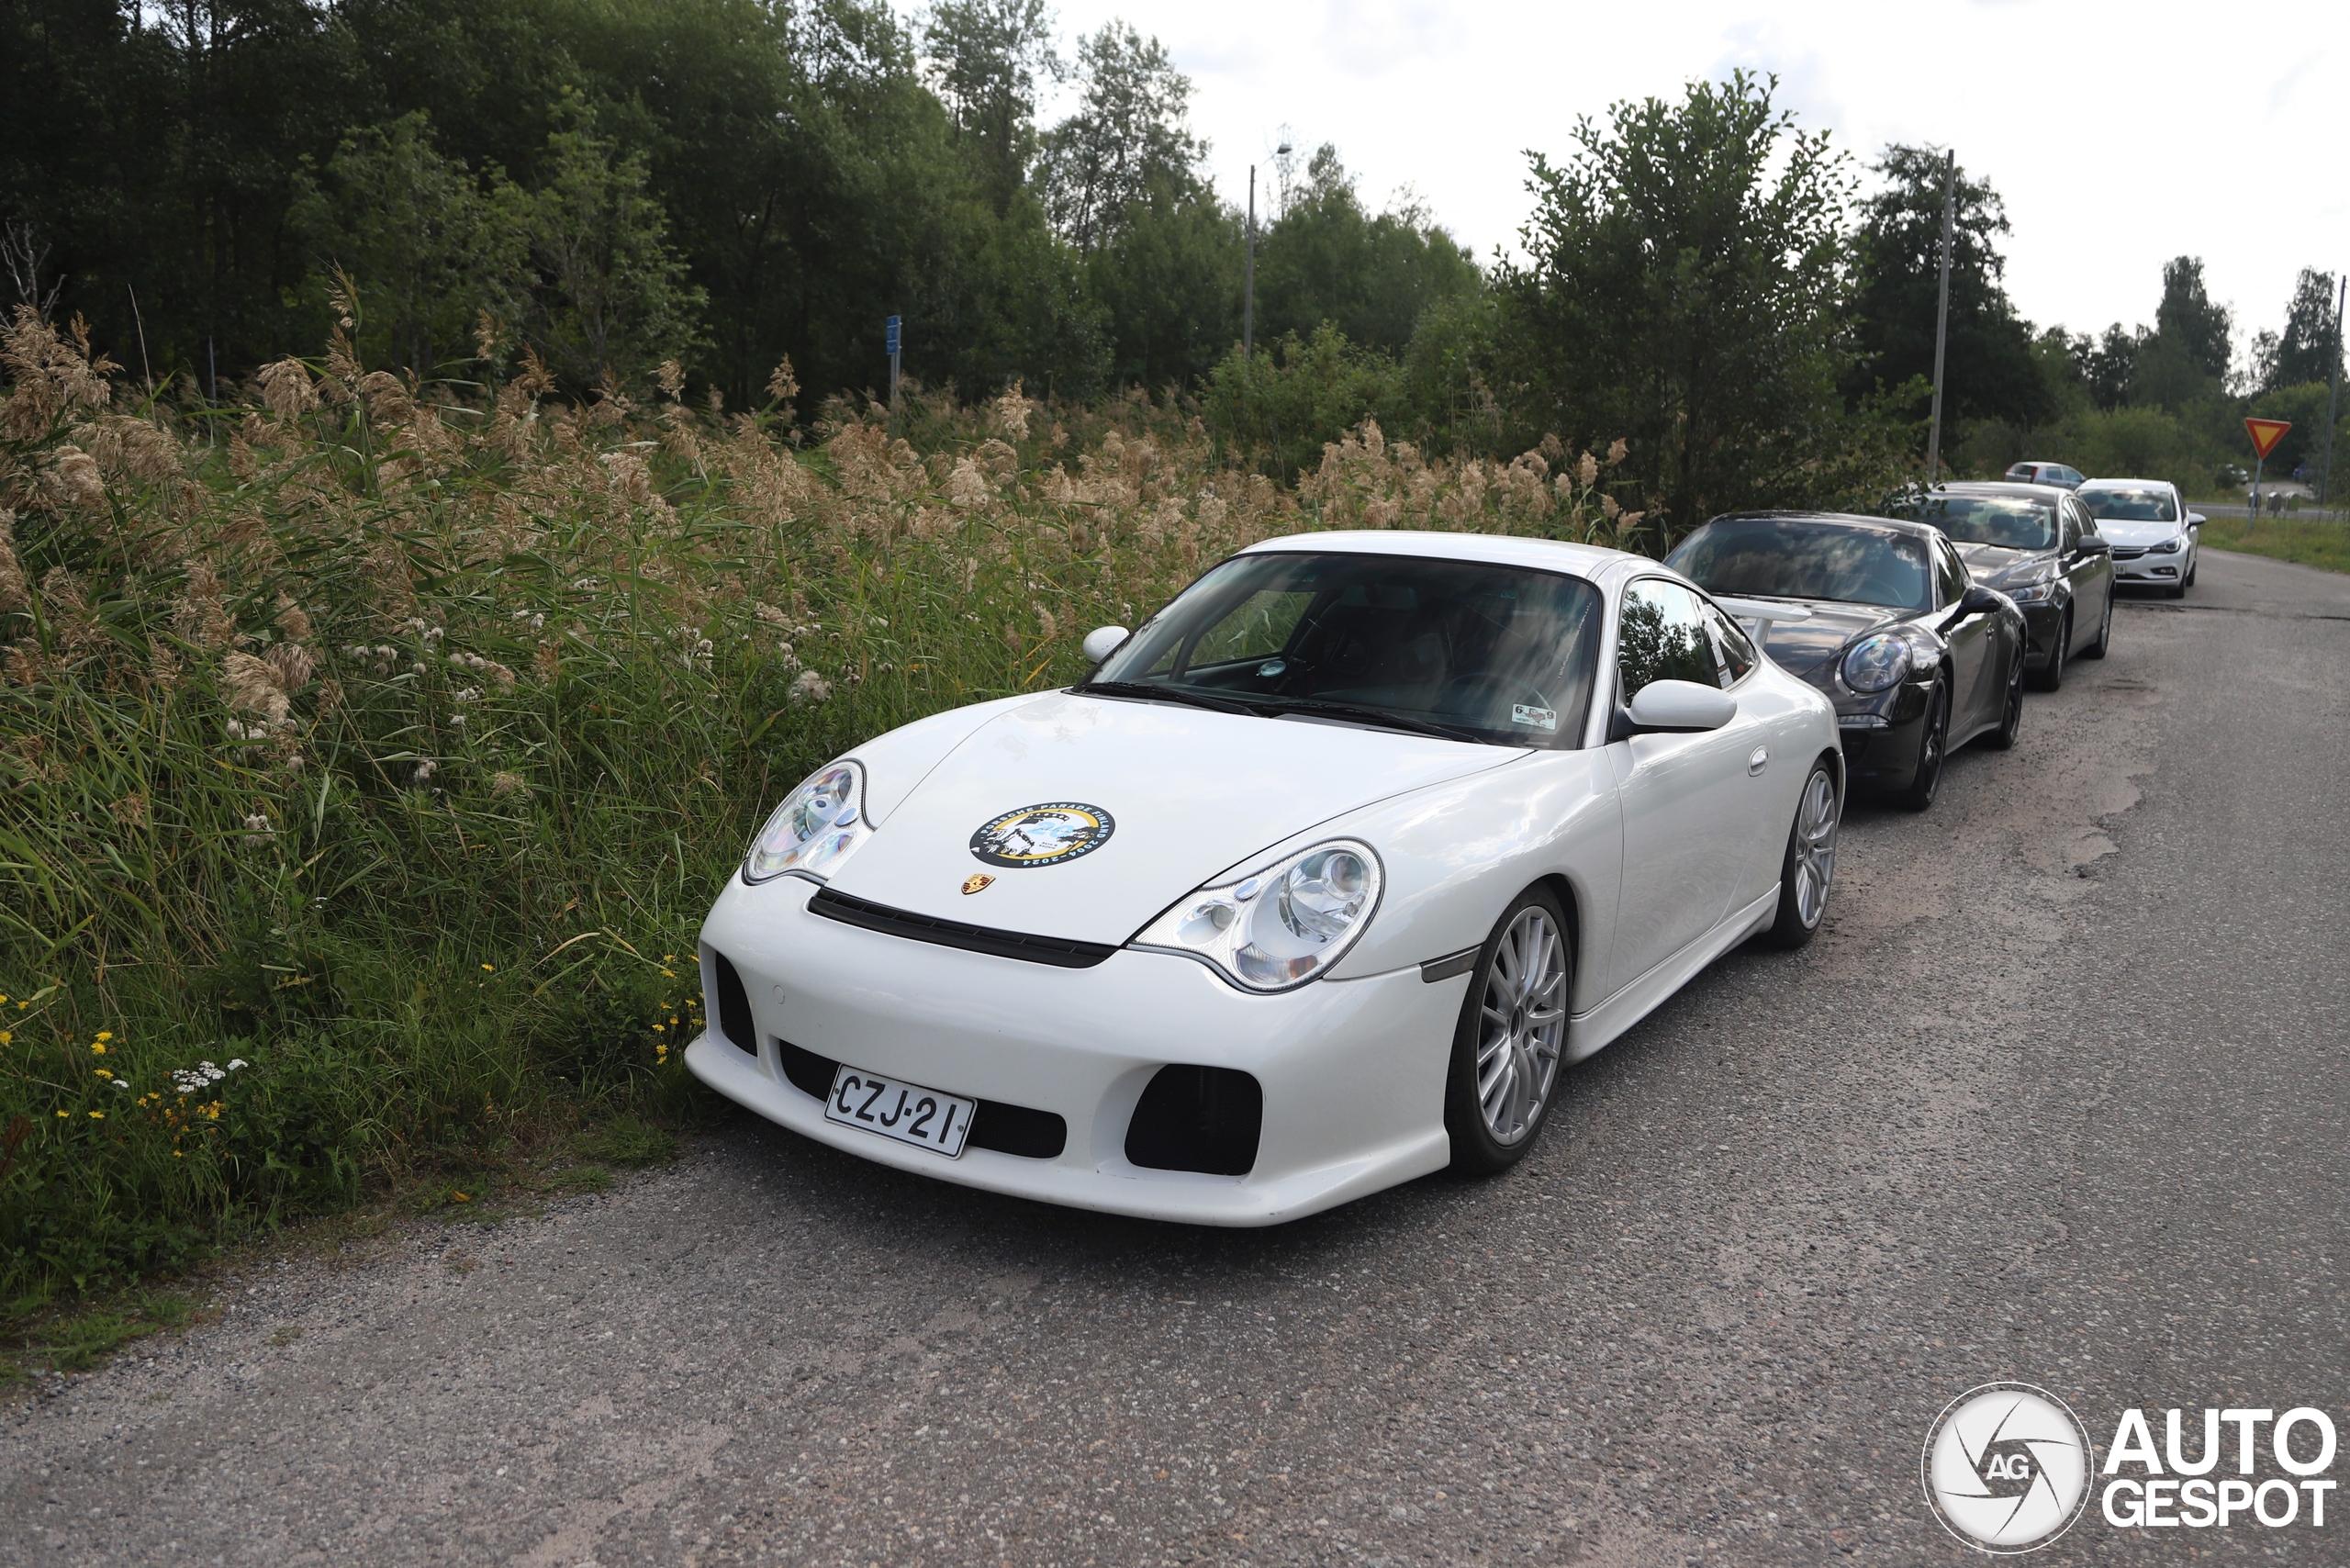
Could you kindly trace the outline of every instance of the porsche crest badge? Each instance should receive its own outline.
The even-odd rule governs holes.
[[[992,884],[995,879],[992,876],[983,873],[976,873],[966,879],[961,885],[961,892],[967,896],[978,893]]]
[[[1100,807],[1075,801],[1056,801],[1037,804],[1005,812],[979,827],[969,838],[970,853],[986,864],[1001,868],[1033,868],[1066,864],[1092,852],[1109,840],[1116,827],[1111,814]]]

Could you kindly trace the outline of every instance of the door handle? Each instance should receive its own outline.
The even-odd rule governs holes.
[[[1764,772],[1769,759],[1768,747],[1757,746],[1748,759],[1747,772],[1751,777],[1759,776]]]

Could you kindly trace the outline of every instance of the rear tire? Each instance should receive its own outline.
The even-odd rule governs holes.
[[[1771,945],[1784,950],[1798,949],[1809,943],[1821,924],[1832,881],[1841,803],[1832,767],[1824,758],[1816,761],[1801,792],[1783,863],[1777,915],[1765,937]]]
[[[2065,666],[2072,635],[2073,611],[2069,605],[2064,613],[2046,666],[2031,674],[2031,683],[2036,690],[2053,692],[2060,689],[2064,682]]]
[[[2083,648],[2079,656],[2091,659],[2102,659],[2107,655],[2110,641],[2113,612],[2112,588],[2109,588],[2099,630],[2096,641],[2091,644]]]
[[[1950,700],[1947,687],[1938,679],[1931,694],[1920,734],[1919,756],[1910,784],[1893,797],[1897,805],[1913,812],[1926,812],[1933,803],[1945,766],[1950,712]]]
[[[1538,886],[1522,892],[1501,917],[1481,950],[1460,1015],[1447,1081],[1444,1111],[1454,1170],[1478,1175],[1496,1175],[1519,1162],[1535,1143],[1556,1097],[1566,1048],[1574,962],[1562,909],[1549,889]]]

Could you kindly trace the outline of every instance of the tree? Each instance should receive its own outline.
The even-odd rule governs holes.
[[[2230,369],[2232,320],[2228,309],[2210,301],[2206,291],[2201,259],[2182,255],[2163,266],[2164,291],[2156,314],[2155,336],[2176,348],[2197,373],[2223,384]]]
[[[1259,245],[1257,291],[1259,333],[1269,337],[1293,332],[1307,337],[1326,321],[1357,346],[1398,353],[1408,343],[1423,312],[1440,302],[1475,293],[1484,286],[1472,257],[1407,195],[1400,207],[1373,216],[1365,209],[1335,147],[1326,142],[1312,154],[1303,184],[1290,187],[1279,216],[1264,232]]]
[[[1677,105],[1656,98],[1614,105],[1606,125],[1580,121],[1568,161],[1532,160],[1533,215],[1521,234],[1526,262],[1505,264],[1498,282],[1505,310],[1503,398],[1524,437],[1553,430],[1577,446],[1629,438],[1628,469],[1680,529],[1729,507],[1808,502],[1851,492],[1888,463],[1887,429],[1874,409],[1849,414],[1838,385],[1853,362],[1844,312],[1844,219],[1855,184],[1824,132],[1803,133],[1770,102],[1775,84],[1739,72],[1724,84],[1694,83]]]
[[[478,309],[510,320],[519,313],[528,287],[526,242],[521,232],[462,162],[437,152],[427,114],[420,109],[384,126],[351,132],[322,172],[307,167],[296,176],[291,219],[312,252],[319,282],[338,269],[350,274],[358,286],[365,329],[360,347],[370,362],[386,360],[428,376],[468,342]],[[502,173],[491,172],[491,193],[505,185]]]
[[[923,46],[931,62],[930,77],[987,188],[996,213],[1002,215],[1025,179],[1035,145],[1035,98],[1038,73],[1058,76],[1061,67],[1050,45],[1051,17],[1044,0],[942,0],[923,20]]]
[[[1893,144],[1872,167],[1887,184],[1865,201],[1856,240],[1859,259],[1853,298],[1858,360],[1845,380],[1847,397],[1856,401],[1876,388],[1898,388],[1914,378],[1930,386],[1934,363],[1944,188],[1944,156],[1927,148]],[[2020,425],[2053,416],[2055,400],[2038,371],[2030,326],[2019,318],[2000,284],[2005,265],[1994,239],[2010,231],[2001,199],[1987,181],[1969,178],[1962,168],[1953,179],[1954,209],[1943,406],[1946,419],[1994,419]]]
[[[625,153],[594,132],[591,114],[575,109],[575,126],[550,136],[543,162],[546,181],[535,193],[508,189],[505,200],[511,222],[526,239],[539,275],[531,333],[551,363],[576,384],[592,386],[609,374],[624,381],[639,375],[665,358],[689,356],[699,339],[699,314],[707,298],[688,281],[686,264],[667,241],[668,218],[649,188],[647,161],[642,153]]]
[[[2111,324],[2098,339],[2084,334],[2074,340],[2073,353],[2091,402],[2098,409],[2110,410],[2125,404],[2135,375],[2137,359],[2143,330],[2134,334],[2118,322]]]
[[[2343,357],[2336,319],[2337,298],[2334,274],[2304,268],[2299,274],[2281,334],[2264,330],[2255,339],[2254,355],[2258,387],[2266,393],[2298,385],[2327,382],[2335,375]]]
[[[1080,43],[1078,71],[1085,84],[1080,108],[1044,137],[1039,174],[1055,229],[1080,251],[1090,251],[1123,231],[1132,209],[1153,199],[1179,203],[1199,196],[1203,187],[1196,170],[1207,148],[1187,129],[1191,82],[1177,71],[1157,38],[1146,39],[1128,25],[1115,20]]]

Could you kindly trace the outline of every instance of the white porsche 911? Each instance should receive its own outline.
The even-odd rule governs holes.
[[[1105,627],[1085,640],[1098,667],[1082,685],[948,711],[868,741],[807,780],[773,813],[705,922],[699,953],[711,1026],[686,1053],[703,1082],[788,1128],[878,1162],[1008,1194],[1169,1221],[1256,1226],[1300,1217],[1446,1166],[1494,1173],[1525,1155],[1557,1097],[1561,1070],[1615,1038],[1722,952],[1757,934],[1798,946],[1818,927],[1831,883],[1844,787],[1830,702],[1759,654],[1724,606],[1652,560],[1608,550],[1504,536],[1380,532],[1298,535],[1259,543],[1215,566],[1134,633]]]

